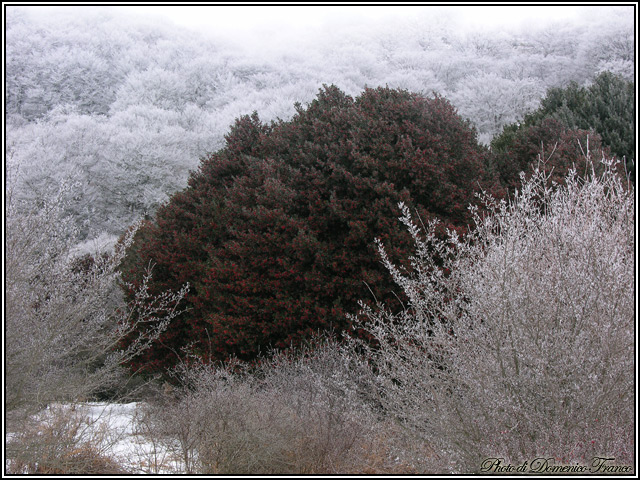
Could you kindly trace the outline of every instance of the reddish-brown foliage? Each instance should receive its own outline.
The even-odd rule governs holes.
[[[188,281],[192,287],[188,297],[190,311],[180,316],[156,344],[134,366],[153,371],[171,366],[185,347],[203,357],[221,361],[233,355],[248,361],[269,346],[284,348],[297,343],[319,330],[348,328],[345,312],[356,312],[358,299],[372,298],[369,286],[379,300],[394,302],[393,287],[379,262],[374,241],[376,237],[393,246],[395,258],[407,258],[411,242],[397,220],[400,200],[415,209],[425,221],[436,216],[447,226],[463,231],[471,221],[467,207],[481,187],[491,190],[495,183],[485,171],[487,151],[478,145],[475,130],[459,116],[452,105],[442,97],[427,98],[405,91],[386,88],[368,89],[354,100],[333,86],[325,87],[306,109],[297,104],[297,114],[290,120],[263,125],[256,114],[238,119],[226,139],[226,147],[202,160],[199,170],[191,175],[188,188],[174,195],[140,231],[123,269],[124,279],[136,285],[149,261],[155,264],[153,289],[174,289]]]
[[[541,162],[545,163],[543,168],[552,173],[552,180],[562,184],[568,172],[574,166],[579,174],[584,174],[588,164],[587,159],[587,151],[595,162],[595,168],[599,167],[598,161],[604,153],[609,153],[602,147],[600,135],[592,131],[566,128],[560,121],[550,118],[545,118],[538,124],[531,126],[523,126],[511,134],[511,139],[504,140],[499,151],[494,152],[494,160],[501,180],[505,187],[511,191],[520,186],[521,181],[519,175],[521,171],[531,176],[534,168]]]

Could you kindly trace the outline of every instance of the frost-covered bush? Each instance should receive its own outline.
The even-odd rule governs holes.
[[[112,385],[123,362],[137,355],[151,339],[155,338],[177,314],[176,306],[187,290],[150,296],[146,288],[147,279],[130,302],[125,303],[120,293],[118,267],[135,231],[128,232],[110,254],[77,256],[72,255],[75,241],[72,223],[63,213],[68,186],[63,186],[59,195],[26,214],[24,208],[16,209],[11,200],[6,210],[5,357],[7,394],[5,400],[7,409],[39,407],[56,400],[75,400],[79,397],[86,398]],[[130,322],[152,326],[139,334],[127,350],[113,351],[119,340],[131,331]]]
[[[119,437],[118,432],[112,432],[92,420],[86,405],[52,405],[22,424],[20,430],[7,434],[5,474],[14,475],[34,474],[39,475],[65,475],[87,475],[124,474],[128,473],[109,452],[109,448]]]
[[[48,467],[61,473],[74,473],[66,463],[50,463],[61,449],[68,453],[81,446],[78,442],[69,447],[74,438],[61,435],[37,435],[37,429],[32,431],[33,415],[51,403],[83,401],[108,392],[123,390],[129,376],[124,374],[122,362],[129,361],[147,347],[178,313],[177,307],[187,290],[151,295],[146,287],[148,277],[131,301],[125,302],[120,293],[118,267],[135,233],[134,228],[109,252],[80,255],[76,254],[77,232],[74,223],[66,214],[69,199],[75,192],[74,184],[62,184],[58,193],[35,205],[25,205],[14,197],[14,172],[10,172],[6,195],[4,350],[5,407],[8,432],[23,432],[7,446],[7,459],[26,465],[41,465],[46,460]],[[139,326],[144,323],[148,328],[138,333],[128,349],[113,351],[119,341],[131,332],[131,322]]]
[[[419,228],[405,206],[401,218],[414,239],[416,252],[407,268],[395,265],[382,244],[378,245],[382,260],[408,299],[405,310],[394,314],[384,306],[363,309],[358,320],[376,340],[373,346],[363,345],[378,370],[383,407],[417,437],[431,441],[451,462],[452,471],[477,472],[483,459],[494,457],[518,465],[541,456],[563,465],[589,465],[596,454],[615,458],[615,464],[634,463],[634,191],[616,173],[612,161],[603,160],[605,173],[580,177],[571,171],[562,185],[550,184],[548,175],[538,169],[509,202],[498,202],[485,195],[488,215],[475,214],[476,229],[462,240],[452,233],[447,243],[434,236],[434,223]]]
[[[147,407],[147,423],[154,426],[148,433],[168,445],[174,445],[183,460],[187,473],[227,474],[337,473],[364,468],[360,456],[366,450],[376,425],[367,401],[370,395],[366,392],[373,384],[370,371],[361,360],[345,351],[335,339],[324,339],[302,348],[274,354],[254,367],[233,361],[224,366],[201,363],[183,364],[173,371],[181,385],[172,387],[167,384],[164,393]]]

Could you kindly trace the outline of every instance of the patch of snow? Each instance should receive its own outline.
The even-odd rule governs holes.
[[[89,402],[76,404],[55,404],[48,407],[38,415],[38,419],[45,424],[51,424],[53,412],[60,410],[73,413],[81,422],[78,437],[78,441],[87,441],[94,445],[100,454],[110,458],[119,464],[121,468],[132,474],[177,474],[184,473],[184,465],[179,454],[179,445],[175,442],[161,441],[156,437],[148,435],[149,430],[143,419],[142,411],[143,403],[116,404],[112,403]],[[15,436],[11,433],[7,433],[6,442]]]

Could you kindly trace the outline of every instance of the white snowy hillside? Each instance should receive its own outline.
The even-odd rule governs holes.
[[[6,154],[8,173],[17,181],[16,194],[31,201],[46,198],[64,178],[72,176],[83,185],[74,198],[73,216],[85,239],[104,233],[119,235],[137,218],[151,213],[173,193],[185,187],[189,171],[197,168],[200,157],[224,146],[224,136],[236,117],[257,111],[263,122],[292,116],[295,102],[311,102],[323,84],[334,84],[349,95],[357,95],[366,87],[386,86],[445,96],[477,127],[480,142],[488,143],[500,129],[535,108],[549,87],[566,86],[571,80],[584,85],[605,69],[632,79],[634,70],[634,20],[632,7],[580,7],[543,11],[522,9],[420,7],[287,8],[169,7],[61,7],[7,6],[6,11]]]

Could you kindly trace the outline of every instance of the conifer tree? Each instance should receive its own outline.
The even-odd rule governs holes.
[[[263,124],[256,113],[239,118],[226,137],[226,147],[202,160],[199,170],[191,175],[188,188],[174,195],[139,232],[124,269],[124,277],[135,286],[145,266],[153,262],[155,288],[161,290],[188,282],[192,287],[188,297],[190,311],[178,318],[138,365],[153,371],[168,367],[188,351],[212,360],[224,360],[233,355],[248,361],[269,347],[288,348],[320,330],[347,328],[346,312],[354,312],[361,297],[393,299],[392,285],[385,279],[383,266],[376,260],[374,238],[393,240],[398,255],[407,254],[411,239],[396,224],[396,204],[401,201],[417,209],[425,219],[437,217],[447,226],[463,232],[470,220],[467,206],[472,202],[474,189],[494,186],[485,170],[486,150],[477,143],[475,130],[458,116],[453,106],[442,97],[427,98],[401,90],[386,88],[368,89],[354,99],[333,86],[325,86],[306,108],[296,104],[297,114],[290,120]]]
[[[492,149],[495,154],[499,169],[507,164],[507,170],[515,168],[526,169],[529,162],[537,160],[537,155],[546,149],[548,154],[558,141],[566,148],[580,149],[574,140],[571,147],[565,144],[567,138],[561,139],[556,135],[563,131],[572,138],[583,137],[582,150],[577,157],[583,156],[585,148],[586,132],[591,132],[590,139],[592,148],[601,144],[609,152],[620,159],[624,158],[624,165],[632,180],[635,180],[634,88],[632,83],[609,72],[603,72],[596,77],[589,87],[581,87],[573,81],[565,88],[553,88],[549,89],[539,108],[525,116],[523,122],[505,126],[502,133],[491,142]],[[511,171],[502,170],[501,175],[504,182],[513,185],[518,181],[517,174],[514,178]],[[537,145],[529,156],[523,157],[522,142]],[[561,178],[568,172],[565,170],[556,177]]]

